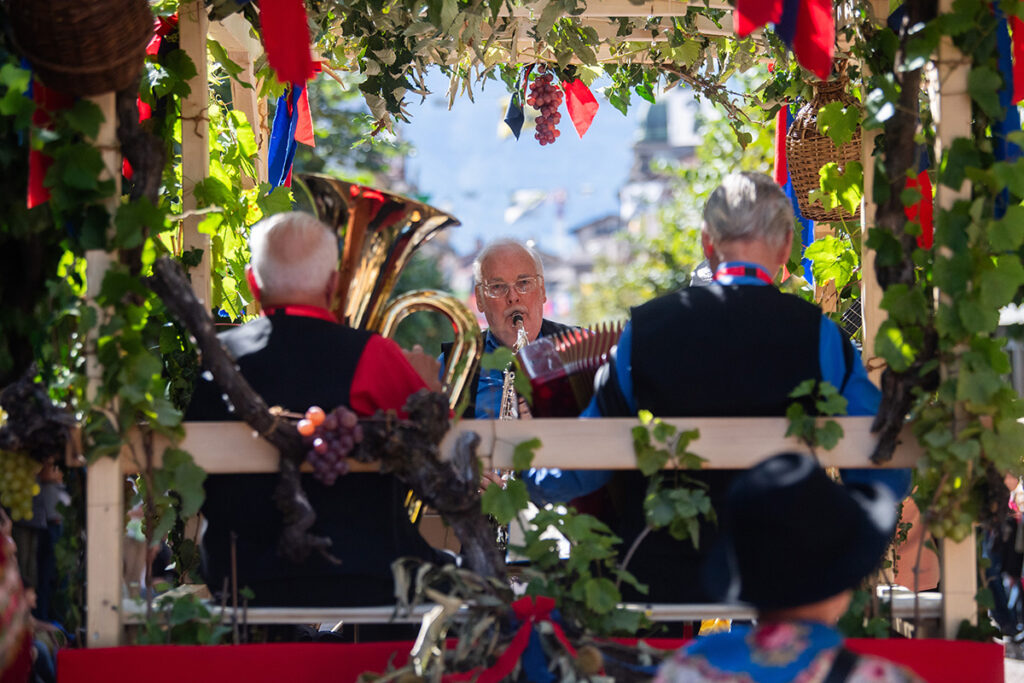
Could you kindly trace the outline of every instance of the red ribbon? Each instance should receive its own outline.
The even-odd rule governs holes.
[[[70,107],[74,101],[73,96],[54,90],[35,80],[32,86],[32,96],[36,107],[32,117],[33,126],[43,129],[50,129],[52,125],[52,113]],[[27,208],[31,209],[50,200],[50,190],[44,184],[45,177],[53,161],[52,157],[37,149],[29,148],[28,171]]]
[[[734,14],[735,30],[741,39],[767,23],[776,23],[781,19],[783,8],[783,0],[737,0]]]
[[[1013,98],[1013,103],[1016,104],[1024,99],[1024,21],[1017,17],[1012,15],[1009,17],[1012,34],[1013,76],[1014,81]]]
[[[281,82],[301,84],[310,79],[314,73],[313,61],[310,55],[310,37],[304,0],[260,0],[262,34],[268,61]]]
[[[311,147],[315,147],[315,140],[313,132],[313,128],[308,98],[308,86],[302,90],[296,106],[297,122],[294,137],[295,141]]]
[[[599,105],[595,97],[585,83],[578,78],[567,82],[563,81],[562,86],[566,96],[566,106],[571,119],[580,138],[587,132],[597,112]]]
[[[509,675],[527,647],[534,626],[541,622],[549,622],[557,639],[573,657],[577,653],[568,641],[561,626],[550,618],[550,614],[556,605],[554,599],[544,596],[531,597],[527,595],[512,604],[515,615],[521,622],[521,626],[509,645],[491,668],[487,669],[478,668],[465,672],[443,676],[442,683],[458,683],[472,680],[477,676],[476,683],[498,683]]]
[[[916,178],[908,178],[905,188],[918,189],[922,196],[916,204],[904,207],[905,215],[908,221],[919,222],[922,232],[917,239],[918,246],[923,249],[931,249],[933,241],[933,197],[931,181],[927,171],[921,171]]]
[[[787,121],[788,105],[784,104],[780,108],[776,116],[776,125],[774,137],[774,141],[775,163],[774,167],[773,178],[780,187],[785,187],[788,179],[788,163],[786,153]]]

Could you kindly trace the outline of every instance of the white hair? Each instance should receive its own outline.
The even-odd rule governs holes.
[[[736,240],[761,240],[773,247],[781,247],[794,229],[794,216],[791,202],[777,183],[765,174],[744,172],[731,174],[724,179],[719,187],[714,190],[706,203],[703,214],[704,228],[714,244]]]
[[[252,226],[249,239],[252,269],[262,297],[266,299],[283,300],[296,296],[314,295],[323,292],[332,273],[337,269],[339,252],[337,237],[330,228],[310,214],[299,212],[285,212],[268,217]]]
[[[479,252],[472,265],[474,285],[478,285],[482,283],[482,264],[493,252],[504,249],[512,248],[516,248],[528,254],[534,262],[536,269],[536,274],[543,275],[543,266],[541,258],[538,252],[531,247],[511,238],[503,238],[492,241],[488,244]]]

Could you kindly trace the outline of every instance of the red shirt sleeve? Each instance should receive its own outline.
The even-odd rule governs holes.
[[[350,405],[358,415],[372,415],[378,410],[396,409],[401,417],[406,417],[403,407],[408,396],[416,391],[427,387],[425,382],[406,360],[399,346],[393,341],[375,334],[368,341],[359,360],[351,386]]]

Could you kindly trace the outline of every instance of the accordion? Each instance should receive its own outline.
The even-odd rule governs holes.
[[[610,350],[617,342],[623,327],[623,321],[611,323],[601,323],[590,329],[578,328],[539,338],[521,349],[518,355],[520,365],[530,382],[532,393],[531,413],[535,417],[574,417],[579,415],[589,403],[594,393],[594,379],[597,369],[607,361]]]

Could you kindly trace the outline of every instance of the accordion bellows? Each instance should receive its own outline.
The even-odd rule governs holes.
[[[619,321],[610,323],[600,323],[591,329],[579,328],[540,338],[523,348],[518,355],[521,367],[529,379],[532,390],[531,414],[535,417],[577,417],[589,403],[594,393],[594,378],[598,368],[606,362],[611,348],[616,345],[624,324]]]

